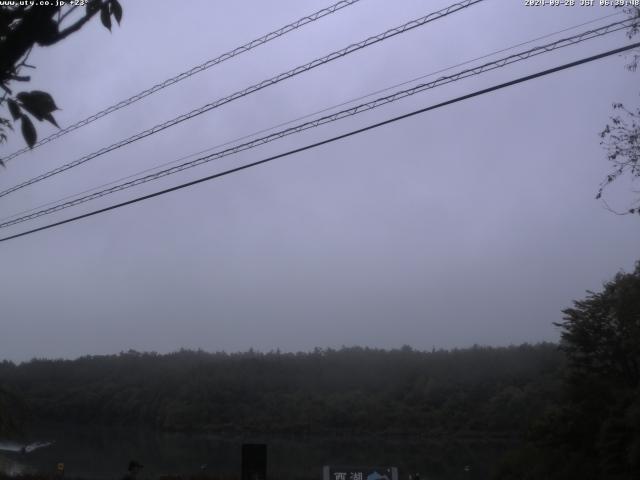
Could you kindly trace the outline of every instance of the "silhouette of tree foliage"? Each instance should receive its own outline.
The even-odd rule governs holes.
[[[496,478],[505,479],[515,478],[528,479],[539,478],[556,479],[577,478],[586,479],[640,479],[640,390],[639,386],[640,346],[640,261],[632,273],[618,273],[599,293],[588,292],[586,299],[574,301],[574,307],[564,310],[564,321],[557,324],[562,332],[561,349],[566,353],[567,361],[563,391],[559,402],[550,404],[546,412],[531,425],[528,447],[513,452],[505,460]]]
[[[556,324],[562,329],[562,348],[567,355],[572,375],[581,378],[586,376],[605,379],[612,385],[630,389],[636,389],[640,381],[640,262],[638,262],[633,273],[618,273],[613,280],[605,284],[603,289],[600,293],[588,292],[586,299],[573,302],[575,307],[564,310],[564,322]]]
[[[23,399],[0,381],[0,435],[5,434],[10,434],[18,432],[22,427],[26,419],[26,408]],[[3,370],[8,369],[15,368],[14,365],[8,362],[2,362],[0,366]]]
[[[633,180],[640,178],[640,108],[626,108],[622,103],[616,102],[613,106],[614,114],[610,117],[610,121],[600,134],[601,144],[607,151],[607,157],[613,168],[600,185],[596,197],[598,199],[602,199],[605,188],[617,179],[629,174]],[[632,38],[640,32],[640,7],[627,7],[626,11],[634,21],[627,32],[628,37]],[[621,212],[613,210],[605,203],[609,209],[619,214],[640,214],[640,198],[636,198],[626,210]],[[640,53],[636,52],[627,67],[631,71],[636,71],[640,60]]]
[[[76,360],[35,360],[18,365],[0,365],[0,380],[23,397],[33,421],[56,421],[80,424],[133,425],[168,430],[195,430],[213,432],[332,433],[415,433],[433,437],[444,436],[514,438],[527,429],[529,423],[540,415],[559,390],[560,371],[564,356],[554,344],[504,348],[474,348],[462,350],[423,352],[407,348],[389,351],[365,348],[319,349],[309,353],[250,352],[235,354],[182,351],[165,355],[130,351],[119,355],[82,357]]]
[[[117,0],[89,0],[83,8],[68,4],[59,6],[47,5],[29,4],[29,2],[16,2],[12,5],[0,5],[0,88],[5,92],[0,99],[0,106],[6,105],[10,117],[0,116],[0,143],[7,141],[7,130],[12,130],[15,122],[20,122],[22,135],[30,148],[37,142],[37,133],[31,118],[41,121],[47,121],[58,127],[52,113],[58,109],[53,99],[49,93],[37,90],[18,92],[14,92],[14,82],[29,82],[30,76],[22,74],[23,69],[34,68],[26,62],[31,51],[35,46],[47,47],[55,44],[81,29],[94,16],[99,15],[103,25],[110,30],[112,16],[119,24],[122,17],[122,8]]]

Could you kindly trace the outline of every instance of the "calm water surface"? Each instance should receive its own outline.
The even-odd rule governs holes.
[[[491,441],[432,441],[416,438],[353,436],[345,437],[317,436],[223,435],[164,433],[140,429],[120,428],[58,427],[50,426],[34,428],[21,438],[0,440],[0,470],[11,473],[52,473],[59,462],[65,463],[65,476],[101,479],[119,479],[124,475],[128,462],[133,459],[145,465],[139,480],[151,480],[163,475],[186,475],[203,473],[228,478],[238,478],[240,471],[240,451],[242,443],[266,443],[268,451],[268,477],[275,480],[320,479],[323,465],[391,465],[399,468],[401,480],[407,480],[410,473],[420,472],[422,480],[488,479],[492,468],[504,452],[513,447],[510,443]],[[20,446],[36,442],[54,442],[50,445],[25,453],[20,453]]]

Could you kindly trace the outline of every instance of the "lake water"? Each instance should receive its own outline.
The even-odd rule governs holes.
[[[65,476],[102,479],[123,477],[130,460],[136,460],[145,466],[138,478],[151,480],[163,475],[197,475],[201,473],[226,478],[240,478],[241,444],[246,443],[266,443],[268,454],[268,478],[278,480],[322,478],[322,465],[385,465],[399,467],[401,480],[418,471],[423,480],[486,479],[497,461],[513,444],[502,442],[473,440],[440,442],[417,438],[354,436],[347,437],[321,436],[218,435],[170,433],[128,428],[39,427],[21,438],[0,440],[0,470],[11,474],[30,473],[53,473],[58,463],[65,463]],[[26,453],[21,453],[21,445],[52,442],[50,446],[45,446]]]

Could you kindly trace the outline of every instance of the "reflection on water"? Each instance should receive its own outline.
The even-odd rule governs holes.
[[[29,467],[26,455],[39,449],[47,447],[53,444],[52,442],[42,442],[42,441],[26,444],[13,441],[6,441],[0,440],[0,471],[11,476],[33,473],[37,470],[33,467]],[[20,454],[22,461],[19,461],[15,455],[7,456],[7,454]],[[4,451],[5,455],[1,455]]]
[[[53,473],[59,461],[65,464],[65,476],[93,478],[122,478],[130,460],[135,459],[145,466],[140,476],[141,480],[156,478],[162,475],[180,475],[201,474],[237,478],[240,472],[240,453],[242,443],[266,443],[268,447],[268,474],[271,479],[321,479],[322,465],[393,465],[399,468],[401,479],[407,479],[410,473],[420,472],[422,480],[487,479],[491,468],[504,452],[514,445],[503,442],[473,441],[430,441],[418,438],[356,436],[346,437],[315,436],[217,435],[174,433],[161,433],[142,429],[124,428],[92,428],[86,427],[50,426],[34,428],[28,433],[29,445],[39,445],[24,454],[20,452],[22,444],[14,442],[0,443],[6,447],[0,453],[0,470],[13,475],[21,473]],[[45,440],[52,441],[45,449]]]
[[[52,442],[45,442],[39,441],[34,443],[28,444],[23,444],[15,442],[9,441],[0,441],[0,451],[10,452],[15,453],[30,453],[40,448],[48,447],[54,443]]]
[[[0,472],[13,476],[17,475],[21,475],[32,472],[26,465],[19,462],[13,459],[4,456],[0,453]]]

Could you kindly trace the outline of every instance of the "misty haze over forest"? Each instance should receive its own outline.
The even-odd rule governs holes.
[[[61,5],[1,5],[0,16],[0,265],[0,475],[38,480],[67,457],[67,477],[112,479],[131,460],[128,480],[137,480],[136,452],[148,478],[199,473],[199,480],[237,478],[234,456],[243,442],[271,444],[270,478],[318,478],[322,465],[396,465],[403,479],[420,470],[430,479],[628,479],[640,477],[640,106],[637,68],[640,57],[640,7],[637,2],[504,0],[371,0],[246,2],[89,0]],[[206,455],[218,457],[217,467],[204,468]]]

